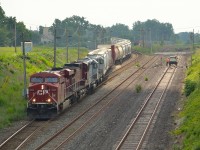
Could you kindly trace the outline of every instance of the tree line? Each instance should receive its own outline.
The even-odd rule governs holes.
[[[177,43],[175,42],[180,41],[180,37],[174,33],[173,25],[169,23],[162,23],[155,19],[151,20],[148,20],[144,22],[138,21],[133,23],[132,30],[126,25],[119,23],[114,25],[110,27],[104,27],[100,25],[91,24],[83,17],[78,16],[74,15],[63,20],[55,19],[55,20],[49,30],[57,39],[57,46],[63,47],[67,45],[72,46],[79,46],[86,47],[91,49],[95,48],[99,44],[105,44],[110,42],[110,37],[116,37],[130,39],[133,43],[138,44],[142,44],[143,46],[151,42],[158,42],[162,44],[166,42]],[[16,22],[16,17],[9,17],[5,16],[5,12],[0,5],[0,46],[14,46],[15,44],[20,47],[22,40],[28,41],[32,41],[34,45],[46,44],[53,45],[53,40],[47,43],[42,43],[41,38],[43,34],[44,26],[39,26],[39,31],[34,31],[26,29],[26,27],[23,22]],[[22,32],[24,36],[24,39],[22,39]],[[180,35],[183,36],[183,34]]]
[[[17,22],[15,17],[8,17],[6,16],[4,11],[0,5],[0,46],[14,46],[16,42],[17,47],[18,46],[21,44],[22,40],[22,32],[24,36],[24,40],[25,39],[30,41],[33,37],[36,43],[39,43],[40,39],[40,35],[37,32],[26,29],[26,27],[23,22]]]

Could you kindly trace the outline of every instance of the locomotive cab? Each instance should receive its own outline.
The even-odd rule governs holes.
[[[31,118],[50,118],[60,112],[63,108],[61,101],[64,97],[66,93],[65,90],[66,88],[64,83],[66,82],[64,78],[59,74],[54,72],[53,73],[49,72],[41,72],[35,74],[31,76],[30,80],[29,89],[29,93],[27,107],[27,115]]]

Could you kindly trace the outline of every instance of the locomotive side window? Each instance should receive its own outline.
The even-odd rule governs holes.
[[[32,83],[40,83],[44,82],[43,79],[44,78],[38,77],[32,77],[30,81]]]
[[[93,63],[93,69],[97,69],[97,64],[95,63]]]
[[[104,64],[104,60],[102,59],[100,59],[99,62],[100,64]]]
[[[58,78],[54,77],[47,77],[46,79],[45,77],[45,82],[52,83],[57,83],[58,82]]]

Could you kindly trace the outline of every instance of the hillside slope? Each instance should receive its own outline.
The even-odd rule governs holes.
[[[176,139],[174,148],[176,149],[180,149],[189,150],[189,149],[198,150],[200,149],[200,68],[200,49],[195,52],[195,53],[192,57],[192,66],[188,69],[186,78],[185,79],[185,86],[184,90],[186,97],[183,101],[184,101],[183,107],[179,114],[178,122],[182,124],[174,131],[174,133],[177,137]]]
[[[23,57],[20,49],[18,48],[16,53],[14,52],[14,48],[0,48],[0,115],[0,128],[4,127],[12,123],[12,121],[18,120],[26,117],[26,99],[22,96],[24,84],[23,60]],[[26,62],[27,72],[27,86],[29,81],[29,76],[33,73],[40,71],[45,70],[52,68],[53,64],[53,48],[43,47],[35,47],[32,51],[27,54]],[[57,62],[56,66],[59,67],[63,66],[64,63],[66,63],[66,52],[65,48],[58,48],[57,51]],[[77,49],[69,49],[69,61],[77,60]],[[81,49],[80,57],[84,57],[87,53],[87,49]]]

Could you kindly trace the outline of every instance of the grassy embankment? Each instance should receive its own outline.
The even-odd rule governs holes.
[[[24,84],[23,75],[23,59],[21,50],[17,47],[17,53],[14,52],[14,48],[0,47],[0,115],[0,128],[10,125],[13,121],[23,119],[26,115],[26,101],[22,96]],[[45,70],[52,68],[53,64],[53,48],[47,47],[33,47],[32,51],[28,53],[28,56],[26,61],[27,71],[27,82],[29,82],[29,76],[33,73],[40,71]],[[66,52],[65,48],[57,48],[57,67],[59,67],[66,63]],[[77,49],[69,49],[69,61],[77,60]],[[85,49],[80,49],[80,57],[82,58],[89,52]]]
[[[175,144],[174,149],[188,150],[200,150],[200,49],[196,51],[196,52],[192,57],[192,65],[187,71],[187,75],[185,79],[185,87],[184,92],[185,90],[186,99],[184,102],[184,106],[182,111],[179,113],[180,120],[183,120],[179,128],[174,131],[174,134],[180,138],[177,138],[181,141],[181,145],[176,145]]]

